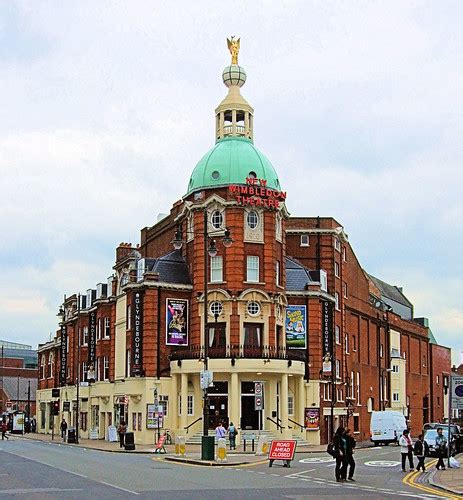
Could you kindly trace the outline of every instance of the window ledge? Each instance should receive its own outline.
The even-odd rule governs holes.
[[[226,281],[209,281],[208,284],[211,285],[221,284],[225,284],[228,282]]]
[[[264,285],[267,283],[263,282],[249,281],[243,281],[244,284],[260,285]]]

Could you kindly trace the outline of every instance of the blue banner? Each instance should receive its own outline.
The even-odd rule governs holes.
[[[286,334],[286,344],[288,348],[306,348],[307,334],[307,330],[306,305],[288,305],[286,309],[285,330]]]

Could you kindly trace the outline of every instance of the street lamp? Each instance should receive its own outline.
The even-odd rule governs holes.
[[[205,207],[203,214],[203,231],[204,253],[204,326],[203,332],[204,336],[204,350],[203,348],[204,357],[203,361],[204,365],[204,372],[207,373],[208,369],[208,329],[207,325],[208,321],[208,287],[209,267],[210,257],[215,257],[218,251],[217,249],[216,240],[210,237],[208,231],[208,213]],[[208,387],[203,387],[203,433],[201,455],[202,459],[210,459],[207,445],[209,432],[208,393]],[[183,246],[182,231],[181,226],[178,226],[172,244],[176,250],[180,250]],[[222,243],[226,249],[234,243],[229,229],[225,227]]]
[[[381,406],[383,411],[385,411],[385,399],[384,380],[384,373],[392,372],[392,369],[390,368],[382,368],[381,371],[381,393],[380,391],[381,399]],[[387,384],[388,389],[389,388],[389,384]]]

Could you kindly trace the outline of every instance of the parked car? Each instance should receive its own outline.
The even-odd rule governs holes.
[[[429,448],[429,456],[434,457],[438,457],[438,450],[436,449],[436,445],[437,429],[427,429],[424,433],[424,439],[427,443]],[[456,452],[456,439],[453,437],[451,437],[450,446],[450,454],[453,456]],[[448,428],[443,429],[443,434],[449,443],[448,436]]]
[[[463,451],[463,434],[461,428],[455,424],[450,424],[450,430],[452,438],[455,442],[455,450],[457,454]],[[426,423],[423,427],[423,431],[425,432],[429,429],[436,429],[440,427],[445,431],[448,429],[448,424],[442,423]]]

